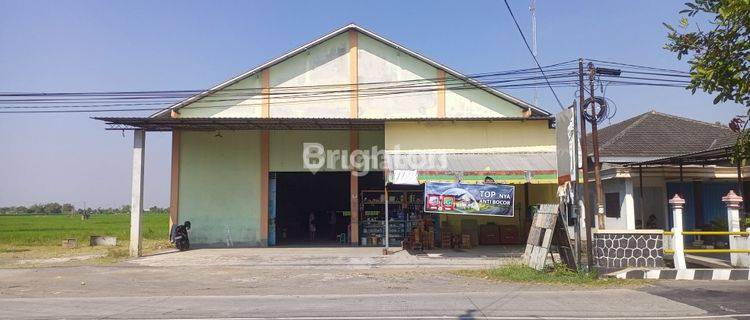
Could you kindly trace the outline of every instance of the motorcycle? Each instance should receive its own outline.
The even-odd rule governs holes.
[[[175,246],[178,250],[183,251],[188,250],[190,246],[188,235],[188,230],[190,229],[191,225],[190,221],[185,221],[184,225],[174,225],[171,236],[171,241]]]

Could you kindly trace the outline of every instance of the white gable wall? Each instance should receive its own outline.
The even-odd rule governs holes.
[[[342,118],[349,117],[349,91],[349,49],[347,33],[343,33],[271,67],[270,72],[270,86],[271,90],[270,109],[270,117],[303,117]],[[300,93],[299,95],[289,95],[290,91]],[[322,92],[338,91],[339,92],[322,94]],[[308,88],[288,88],[303,86]],[[327,86],[317,88],[312,86]]]
[[[349,88],[350,70],[349,37],[348,32],[343,32],[269,67],[269,83],[270,93],[269,112],[271,117],[348,118],[350,113],[350,99]],[[438,116],[439,95],[436,89],[438,73],[437,68],[388,44],[359,32],[357,39],[357,80],[359,84],[358,117],[363,118],[430,118]],[[180,117],[262,117],[262,72],[258,71],[229,86],[180,109]],[[448,74],[446,78],[445,102],[445,116],[451,118],[474,117],[518,117],[522,115],[522,108],[486,91],[475,87]]]
[[[358,38],[358,83],[374,83],[367,85],[360,85],[359,114],[360,118],[400,118],[423,117],[436,117],[438,104],[434,80],[408,83],[392,83],[396,81],[402,81],[432,79],[437,79],[438,72],[436,68],[397,49],[370,37],[360,34]],[[432,91],[398,94],[392,94],[397,91],[412,90],[416,91],[433,89]],[[387,87],[413,85],[412,89],[396,88]]]
[[[472,86],[464,86],[465,82],[449,75],[446,79],[446,117],[452,118],[481,117],[518,117],[522,116],[523,110],[517,106],[486,91]]]
[[[205,97],[179,110],[180,117],[187,118],[216,117],[261,117],[261,95],[260,97],[261,83],[260,74],[255,74],[248,77],[214,94]]]

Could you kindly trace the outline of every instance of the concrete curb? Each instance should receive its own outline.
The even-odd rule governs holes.
[[[623,279],[644,279],[667,280],[750,280],[750,269],[647,269],[631,268],[608,274],[605,276]]]

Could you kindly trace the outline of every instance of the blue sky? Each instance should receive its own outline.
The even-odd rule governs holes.
[[[210,87],[348,23],[356,23],[457,70],[470,74],[534,66],[532,61],[502,1],[112,1],[1,1],[0,13],[0,91],[106,91],[194,89]],[[0,115],[0,205],[24,205],[48,201],[70,202],[77,206],[117,206],[129,203],[132,135],[104,130],[104,125],[83,114],[47,115]],[[661,22],[678,22],[683,0],[673,1],[537,1],[539,52],[542,65],[584,57],[685,70],[688,66],[663,49],[666,32]],[[652,109],[706,121],[726,123],[733,115],[744,113],[743,107],[733,104],[712,105],[710,96],[673,88],[611,87],[606,93],[618,106],[616,122]],[[152,133],[147,135],[145,205],[168,206],[170,134]],[[510,2],[527,36],[530,32],[529,0]],[[549,111],[558,109],[548,89],[540,91],[540,104]],[[558,89],[558,94],[565,103],[574,100],[574,89]],[[531,102],[531,90],[505,90],[511,94]]]

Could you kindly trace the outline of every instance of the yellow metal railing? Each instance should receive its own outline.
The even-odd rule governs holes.
[[[739,236],[750,236],[750,232],[738,231],[682,231],[681,234],[684,235],[690,235],[713,236],[720,236],[724,235],[728,236],[732,235]],[[683,252],[686,253],[750,253],[750,250],[746,249],[684,249]],[[664,252],[668,254],[672,254],[676,251],[672,249],[665,249]],[[663,234],[673,236],[676,232],[668,231],[664,231]]]
[[[750,236],[750,232],[739,231],[735,232],[725,231],[682,231],[681,233],[684,235],[718,235],[716,236],[725,235]],[[666,235],[674,235],[674,232],[670,231],[664,231],[663,234]]]
[[[750,250],[742,249],[684,249],[683,252],[686,253],[750,253]],[[664,252],[670,254],[674,253],[676,251],[672,249],[665,249]]]

